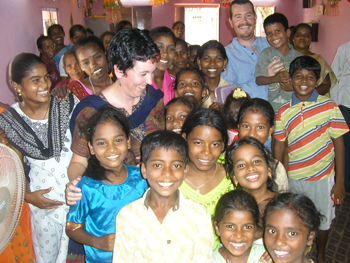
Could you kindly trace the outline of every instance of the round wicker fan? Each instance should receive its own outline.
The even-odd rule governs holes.
[[[25,191],[25,178],[22,164],[16,153],[11,149],[3,144],[0,144],[0,254],[7,246],[12,238],[18,223],[21,213]]]

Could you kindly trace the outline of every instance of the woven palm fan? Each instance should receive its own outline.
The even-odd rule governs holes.
[[[21,161],[15,152],[4,144],[0,144],[0,255],[12,239],[14,233],[19,221],[22,209],[25,192],[25,178]]]

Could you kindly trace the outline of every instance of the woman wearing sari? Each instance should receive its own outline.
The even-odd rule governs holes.
[[[78,101],[73,95],[69,95],[67,100],[61,101],[51,96],[49,92],[52,83],[45,65],[41,59],[34,54],[26,53],[21,53],[12,60],[10,66],[10,81],[20,100],[4,111],[0,116],[0,129],[5,131],[8,142],[22,160],[29,168],[25,201],[30,205],[32,238],[37,263],[52,262],[64,262],[67,254],[68,238],[65,233],[65,225],[68,208],[65,204],[64,193],[65,185],[68,181],[67,168],[72,155],[70,150],[71,136],[68,128],[70,116],[75,105]]]
[[[69,75],[71,80],[66,83],[58,83],[66,85],[79,100],[81,100],[90,95],[99,94],[103,89],[112,84],[112,80],[109,74],[109,70],[104,47],[100,39],[95,36],[83,36],[76,41],[74,48],[66,52],[63,58],[66,73]],[[87,76],[84,80],[84,71]]]
[[[316,54],[310,51],[309,49],[311,42],[311,33],[312,29],[310,25],[305,23],[302,23],[297,25],[294,29],[293,37],[292,39],[295,50],[305,55],[310,56],[317,60],[321,66],[321,72],[317,87],[316,88],[317,92],[321,95],[327,95],[329,98],[329,92],[334,86],[337,82],[336,77],[332,69],[325,59],[319,54]]]
[[[157,47],[149,36],[139,29],[126,29],[119,32],[112,39],[109,45],[108,56],[110,67],[117,79],[116,82],[107,87],[98,95],[89,96],[80,102],[74,112],[71,119],[70,127],[73,137],[72,147],[73,155],[71,162],[68,169],[68,174],[71,181],[78,177],[82,176],[87,166],[87,160],[89,156],[89,151],[84,133],[84,127],[90,117],[96,113],[99,108],[106,105],[110,105],[123,111],[128,118],[131,126],[131,147],[128,158],[125,162],[128,164],[137,164],[140,160],[140,146],[141,142],[146,135],[156,130],[164,129],[165,118],[163,112],[162,91],[155,89],[151,86],[153,73],[156,67],[156,63],[160,56],[159,51]]]

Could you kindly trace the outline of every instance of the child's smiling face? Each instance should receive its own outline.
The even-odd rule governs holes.
[[[255,238],[255,233],[256,227],[254,219],[251,213],[247,211],[241,210],[243,211],[233,211],[227,214],[219,223],[215,222],[214,223],[216,233],[220,238],[221,242],[224,246],[218,251],[222,254],[226,254],[228,258],[235,259],[237,261],[246,262],[249,257],[250,251]]]
[[[292,78],[292,85],[295,92],[296,97],[301,101],[306,101],[311,95],[316,87],[317,83],[317,79],[316,74],[312,71],[310,71],[305,69],[299,70],[301,69],[297,69],[293,75]]]
[[[212,48],[205,51],[202,58],[200,60],[198,57],[198,64],[201,65],[202,71],[205,75],[206,77],[211,78],[215,78],[220,77],[220,74],[223,70],[227,63],[227,59],[224,59],[224,58],[218,49],[214,48]]]
[[[179,76],[178,75],[177,84],[177,88],[175,91],[175,96],[178,97],[186,97],[186,98],[199,104],[200,106],[202,103],[202,98],[205,97],[207,90],[203,87],[201,82],[198,76],[195,72],[189,70],[184,72]]]
[[[261,189],[265,186],[267,189],[267,183],[269,172],[269,168],[264,157],[262,153],[256,146],[248,144],[243,144],[241,147],[237,148],[233,155],[233,159],[234,181],[239,183],[243,190],[250,192]]]
[[[89,142],[88,144],[91,154],[96,156],[102,167],[108,170],[119,172],[123,164],[125,158],[130,147],[130,141],[127,137],[123,130],[114,121],[110,120],[103,123],[99,124],[95,129],[92,139],[92,143]]]
[[[267,216],[266,221],[264,240],[265,245],[274,262],[277,263],[299,263],[303,262],[304,256],[308,249],[308,247],[312,245],[315,234],[314,230],[309,233],[309,229],[305,225],[301,223],[301,220],[298,215],[294,211],[287,209],[282,209],[280,210],[276,210],[272,212]]]
[[[157,69],[161,71],[164,71],[168,69],[172,65],[175,54],[175,44],[173,38],[169,35],[163,35],[159,37],[154,41],[160,51],[161,58],[160,59],[157,63]]]
[[[188,170],[188,165],[185,164],[184,158],[176,149],[172,148],[167,149],[165,148],[159,148],[152,151],[146,163],[142,163],[141,168],[141,173],[144,179],[147,179],[148,184],[150,185],[152,198],[160,199],[167,198],[175,198],[176,192],[182,183]]]
[[[288,40],[290,35],[290,31],[289,29],[285,30],[285,29],[281,23],[275,23],[268,25],[265,27],[265,31],[267,39],[270,45],[274,47],[278,50],[279,50],[283,49],[288,46]]]
[[[166,130],[170,130],[176,133],[180,134],[184,123],[188,114],[190,113],[190,107],[182,103],[175,103],[171,105],[167,108],[166,115]]]
[[[211,169],[216,169],[216,164],[218,159],[220,155],[224,149],[224,144],[223,140],[222,135],[220,131],[210,126],[203,125],[195,127],[189,134],[187,138],[189,149],[189,158],[193,166],[197,169],[201,171],[207,171]]]
[[[264,116],[261,112],[255,112],[251,110],[247,110],[241,119],[241,121],[238,126],[239,138],[244,138],[248,136],[252,137],[258,140],[262,143],[264,144],[268,138],[273,133],[274,129],[274,127],[270,127],[270,124],[268,118]]]

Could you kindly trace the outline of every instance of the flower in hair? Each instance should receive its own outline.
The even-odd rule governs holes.
[[[241,90],[241,88],[236,88],[234,91],[232,96],[234,97],[232,98],[238,99],[242,98],[246,98],[247,97],[247,93]]]

